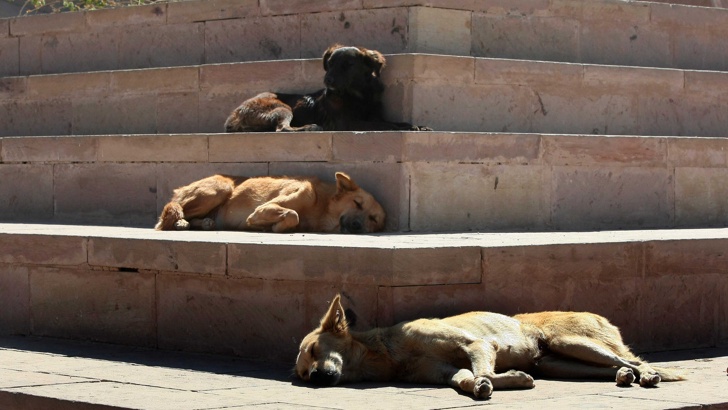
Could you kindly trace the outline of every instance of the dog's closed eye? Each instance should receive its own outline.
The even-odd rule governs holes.
[[[309,348],[309,353],[311,357],[312,360],[316,360],[315,347],[316,349],[316,343],[312,343],[310,347]]]
[[[363,208],[362,203],[360,201],[356,200],[354,200],[354,202],[359,210],[362,210]]]

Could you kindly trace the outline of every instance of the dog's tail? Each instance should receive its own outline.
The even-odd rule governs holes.
[[[682,381],[688,379],[683,375],[678,370],[669,368],[655,367],[653,365],[653,368],[660,376],[662,382],[667,382]]]
[[[180,220],[184,219],[184,213],[181,203],[172,201],[166,204],[161,213],[158,221],[155,227],[155,230],[175,230],[175,223]]]

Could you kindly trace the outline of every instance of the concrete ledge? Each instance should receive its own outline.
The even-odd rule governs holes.
[[[135,135],[59,137],[0,137],[0,221],[29,222],[33,221],[153,227],[159,212],[177,187],[216,173],[240,175],[315,175],[331,182],[335,171],[345,171],[380,200],[388,214],[387,230],[393,232],[581,230],[728,227],[728,192],[724,181],[728,174],[728,138],[604,136],[585,135],[413,132],[320,133],[297,134],[233,134]]]
[[[180,410],[248,407],[313,408],[320,406],[322,390],[298,383],[291,376],[292,357],[280,363],[244,360],[229,357],[173,352],[43,338],[1,337],[0,342],[0,381],[0,405],[4,408],[50,408],[62,410],[151,409],[175,408]],[[728,351],[724,349],[697,349],[693,350],[642,355],[658,366],[676,368],[687,375],[688,380],[680,383],[662,383],[658,389],[620,388],[611,383],[600,381],[567,381],[537,380],[536,388],[528,390],[497,390],[486,405],[504,408],[579,408],[587,401],[591,406],[606,408],[647,407],[651,409],[720,408],[728,402],[728,397],[722,388]],[[327,408],[346,409],[365,408],[376,402],[379,409],[416,408],[420,409],[469,408],[479,403],[449,387],[403,384],[360,383],[329,388],[324,392],[337,398],[327,403]]]
[[[410,54],[388,56],[389,66],[383,73],[386,116],[393,121],[406,121],[430,126],[439,131],[568,133],[636,135],[691,135],[724,137],[728,122],[725,109],[728,98],[721,90],[728,86],[728,73],[559,63],[434,55]],[[200,132],[221,132],[226,118],[242,101],[263,91],[294,92],[312,92],[322,87],[323,70],[319,59],[309,59],[121,71],[1,78],[0,83],[0,122],[6,125],[0,130],[0,136],[124,134]]]
[[[428,53],[537,60],[719,70],[728,70],[728,56],[723,46],[728,30],[728,11],[724,0],[678,0],[668,2],[705,6],[693,7],[647,2],[558,0],[494,1],[484,2],[461,1],[357,0],[329,2],[204,0],[54,15],[19,17],[0,21],[0,32],[0,76],[39,74],[188,65],[264,60],[318,57],[332,42],[354,43],[389,53]]]
[[[234,233],[230,232],[158,232],[148,229],[50,225],[0,224],[0,327],[3,333],[61,337],[283,360],[295,357],[295,340],[315,326],[333,293],[342,292],[364,328],[424,316],[441,316],[469,310],[490,310],[508,314],[540,310],[586,310],[603,314],[623,329],[626,339],[641,351],[714,346],[728,340],[728,312],[725,298],[728,293],[728,229],[565,233],[384,235],[367,236]]]

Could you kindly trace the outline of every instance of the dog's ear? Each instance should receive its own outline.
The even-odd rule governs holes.
[[[328,62],[330,58],[334,51],[342,47],[342,45],[338,44],[333,44],[325,51],[322,58],[323,62],[323,67],[325,71],[328,71],[329,66]]]
[[[354,191],[359,189],[358,185],[346,174],[342,172],[338,172],[334,175],[336,176],[336,180],[337,194],[342,193],[348,191]]]
[[[379,51],[373,50],[363,49],[362,51],[364,52],[367,58],[370,65],[374,71],[375,76],[379,77],[382,69],[385,67],[386,61],[384,57]]]
[[[322,318],[320,326],[322,331],[336,333],[345,333],[348,329],[348,325],[344,310],[340,301],[341,300],[340,295],[337,294],[331,303],[330,307],[326,315]]]

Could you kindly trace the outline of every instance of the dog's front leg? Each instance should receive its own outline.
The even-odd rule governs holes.
[[[534,388],[534,379],[528,374],[522,371],[516,370],[511,370],[501,373],[495,373],[495,364],[498,348],[498,344],[494,342],[490,342],[480,339],[478,339],[462,347],[471,360],[472,372],[475,377],[476,385],[479,378],[487,378],[490,382],[493,389]]]
[[[453,368],[454,371],[449,379],[449,383],[452,387],[461,389],[463,391],[469,394],[473,394],[476,399],[486,399],[490,397],[494,389],[492,382],[487,377],[477,377],[468,369],[457,369]]]
[[[294,210],[283,207],[275,203],[270,202],[259,206],[255,210],[246,220],[247,225],[252,228],[264,229],[270,227],[272,231],[277,233],[289,231],[299,225],[299,214]]]

